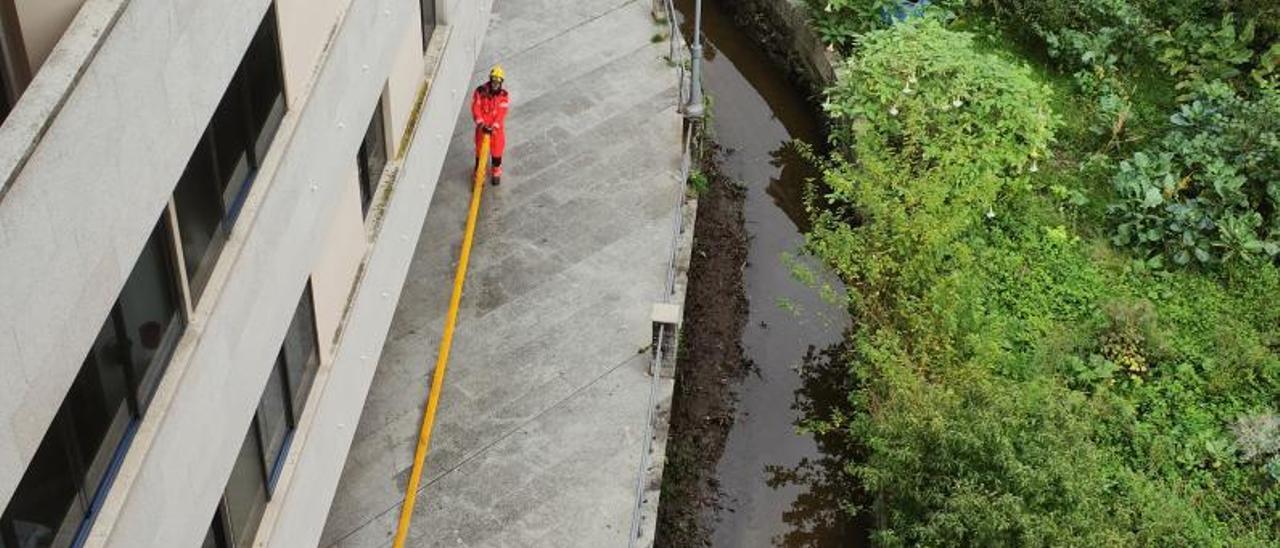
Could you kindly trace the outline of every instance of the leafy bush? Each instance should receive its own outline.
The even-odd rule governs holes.
[[[1225,84],[1217,81],[1207,87],[1170,119],[1174,129],[1147,151],[1139,152],[1122,163],[1112,182],[1119,200],[1108,208],[1117,220],[1114,244],[1137,249],[1157,267],[1167,259],[1179,265],[1220,263],[1244,256],[1274,257],[1280,253],[1280,95],[1274,87],[1264,89],[1257,100],[1244,100]]]
[[[827,201],[856,204],[868,218],[886,225],[901,222],[923,227],[931,220],[954,224],[937,235],[948,239],[991,208],[998,195],[1009,187],[1027,188],[1027,178],[1046,157],[1056,121],[1047,105],[1049,88],[1033,81],[1029,71],[975,50],[972,35],[947,30],[935,19],[923,19],[867,34],[858,56],[840,69],[839,81],[828,93],[826,112],[837,124],[832,138],[839,144],[851,146],[859,168],[851,179],[835,179]]]
[[[1045,379],[1022,382],[996,377],[978,366],[951,373],[933,385],[908,375],[890,377],[892,397],[877,402],[876,420],[857,425],[865,430],[872,456],[857,472],[867,488],[883,494],[878,503],[886,508],[888,526],[877,531],[874,539],[881,546],[1210,546],[1226,536],[1223,528],[1198,513],[1193,502],[1179,496],[1174,490],[1129,469],[1106,448],[1093,440],[1095,408],[1085,397]]]
[[[828,258],[860,296],[853,304],[861,315],[906,322],[931,320],[935,317],[915,315],[915,307],[948,307],[956,304],[959,293],[939,294],[939,302],[904,303],[898,299],[937,283],[939,276],[973,259],[960,235],[996,214],[998,196],[1028,189],[1029,178],[1046,155],[1056,121],[1046,105],[1048,89],[1032,80],[1028,70],[975,50],[970,35],[946,30],[937,20],[923,19],[867,34],[858,55],[840,70],[840,84],[829,91],[827,113],[843,128],[832,133],[837,142],[851,148],[855,162],[838,161],[826,180],[829,190],[810,243],[819,255]],[[936,337],[945,337],[951,326],[915,327],[936,332]],[[842,249],[861,249],[861,254],[846,254]],[[861,224],[856,231],[848,224],[849,218]],[[836,214],[853,209],[853,215]]]
[[[1231,232],[1217,212],[1256,213],[1262,225],[1274,225],[1277,166],[1274,91],[1238,93],[1224,82],[1204,88],[1219,93],[1188,103],[1170,123],[1181,136],[1151,142],[1116,175],[1098,177],[1104,189],[1087,189],[1083,174],[1050,153],[1058,120],[1049,107],[1053,96],[1027,69],[928,18],[865,33],[825,102],[838,152],[825,164],[806,247],[833,267],[847,283],[854,325],[837,371],[807,377],[849,392],[846,406],[806,408],[805,428],[847,452],[844,469],[860,486],[843,504],[875,515],[877,544],[892,546],[1098,545],[1275,546],[1280,534],[1280,458],[1269,452],[1276,433],[1257,421],[1239,427],[1243,418],[1272,409],[1280,389],[1280,309],[1270,304],[1280,289],[1280,274],[1263,261],[1229,261],[1228,253],[1260,255],[1251,243],[1222,244]],[[1122,179],[1133,187],[1112,211],[1119,224],[1133,222],[1129,234],[1155,238],[1137,246],[1144,256],[1195,259],[1195,247],[1167,247],[1174,217],[1165,207],[1142,207],[1142,199],[1183,206],[1194,199],[1214,228],[1190,234],[1221,268],[1151,272],[1109,246],[1101,214],[1081,230],[1067,229],[1053,199],[1108,189]],[[1056,11],[1034,12],[1049,21],[1079,12],[1067,2],[1040,2]],[[1054,172],[1048,196],[1038,192],[1038,170]]]
[[[1241,416],[1232,427],[1237,439],[1237,443],[1240,449],[1242,458],[1249,461],[1264,459],[1280,454],[1280,416],[1273,413],[1267,412],[1253,415]]]
[[[917,0],[804,0],[809,7],[813,24],[823,41],[845,52],[851,51],[860,35],[870,31],[886,28],[895,22],[898,16],[913,15],[934,15],[945,14],[964,5],[966,0],[928,0],[921,2]]]
[[[1152,362],[1158,358],[1162,350],[1159,331],[1156,325],[1156,312],[1151,302],[1145,299],[1136,300],[1118,300],[1105,304],[1104,311],[1108,320],[1107,328],[1100,338],[1102,358],[1116,365],[1117,370],[1125,371],[1135,381],[1140,381],[1149,373]]]
[[[1248,73],[1258,82],[1263,82],[1275,69],[1271,54],[1267,52],[1255,52],[1252,45],[1256,36],[1254,19],[1238,22],[1234,13],[1228,13],[1215,23],[1208,23],[1196,20],[1184,21],[1172,31],[1157,35],[1150,41],[1157,50],[1160,60],[1178,81],[1177,88],[1191,93],[1215,82],[1231,83],[1242,90],[1246,84],[1241,77]]]

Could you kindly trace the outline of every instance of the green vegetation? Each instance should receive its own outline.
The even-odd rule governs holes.
[[[897,2],[878,0],[811,0],[816,28],[848,57],[824,105],[833,122],[833,149],[812,192],[813,227],[807,246],[845,279],[854,326],[828,372],[806,376],[848,391],[847,406],[805,406],[807,428],[845,454],[839,468],[859,488],[846,490],[846,510],[871,516],[879,545],[1276,546],[1280,541],[1280,276],[1275,259],[1280,252],[1280,5],[1259,0],[943,0],[901,23],[881,15]]]
[[[710,187],[710,180],[705,173],[698,169],[694,169],[689,174],[688,181],[688,185],[695,195],[701,195],[706,193]]]

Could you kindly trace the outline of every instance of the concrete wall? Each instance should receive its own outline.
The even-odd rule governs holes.
[[[317,545],[335,492],[391,320],[414,253],[460,109],[469,97],[470,79],[487,25],[493,0],[465,0],[450,12],[450,28],[438,30],[427,53],[428,72],[424,107],[416,126],[410,129],[412,145],[405,156],[389,166],[397,175],[387,200],[350,309],[332,365],[320,372],[294,445],[302,448],[286,471],[288,486],[273,502],[258,539],[269,546],[287,548]]]
[[[386,97],[389,110],[389,121],[387,128],[392,137],[387,141],[391,150],[389,157],[394,157],[400,145],[422,82],[425,56],[423,50],[421,25],[410,25],[398,48],[391,76],[387,84]],[[412,11],[416,21],[420,18],[420,9],[416,3]]]
[[[837,54],[828,50],[810,24],[806,7],[801,0],[746,0],[738,3],[725,3],[732,9],[746,11],[751,15],[745,18],[749,21],[756,38],[768,52],[789,67],[790,71],[804,82],[814,97],[821,97],[824,90],[835,82],[835,66],[839,63]]]
[[[368,247],[358,185],[358,171],[353,159],[346,180],[346,188],[335,213],[326,226],[325,247],[311,277],[315,305],[316,325],[322,362],[330,361],[341,321],[347,308],[352,286]]]
[[[287,94],[290,99],[298,97],[311,81],[314,72],[318,67],[317,62],[350,0],[276,0],[280,24],[280,36]]]
[[[225,274],[215,313],[208,318],[201,341],[190,358],[189,368],[164,414],[150,413],[146,421],[155,425],[148,452],[132,451],[125,463],[131,481],[111,491],[119,507],[112,519],[104,543],[119,546],[190,546],[198,543],[220,497],[235,459],[235,451],[254,411],[297,298],[325,245],[320,228],[332,217],[348,184],[349,166],[390,69],[393,49],[405,25],[414,22],[403,15],[411,9],[413,0],[366,0],[351,3],[305,103],[293,112],[295,126],[284,137],[284,147],[259,190],[246,207],[253,228],[228,246],[236,262]],[[193,463],[199,463],[202,474],[192,475]],[[229,264],[225,256],[219,266]]]
[[[61,100],[61,106],[0,201],[0,257],[4,257],[0,286],[0,375],[7,380],[0,384],[0,500],[8,500],[135,261],[266,8],[267,0],[230,0],[216,4],[197,1],[133,0],[115,21],[114,30],[100,42],[94,62],[85,67],[77,84]],[[189,21],[209,21],[199,26]],[[243,228],[234,237],[243,239]]]
[[[30,66],[33,73],[40,67],[71,22],[85,0],[16,0],[15,5]]]
[[[97,51],[0,200],[0,382],[0,501],[7,502],[162,209],[266,8],[269,0],[131,0]],[[222,491],[299,295],[313,270],[330,271],[324,258],[331,229],[350,207],[351,163],[377,99],[396,66],[414,67],[396,53],[418,22],[417,0],[363,0],[351,3],[330,40],[314,55],[319,67],[303,69],[323,25],[282,29],[291,88],[289,110],[197,309],[129,451],[89,538],[89,546],[195,546],[202,537]],[[415,133],[430,134],[395,167],[402,177],[386,209],[339,346],[318,377],[262,535],[281,547],[315,545],[345,456],[443,158],[452,129],[486,24],[490,1],[467,1],[449,18],[457,24],[438,42],[436,78]],[[359,252],[350,246],[331,270],[348,270]],[[403,125],[411,106],[394,105]],[[288,21],[289,0],[281,0],[281,22]],[[404,74],[392,81],[409,88]]]

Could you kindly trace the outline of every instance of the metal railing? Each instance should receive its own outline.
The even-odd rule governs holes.
[[[669,326],[664,323],[659,324],[650,370],[650,385],[641,458],[636,472],[634,502],[628,546],[635,548],[639,540],[642,510],[645,504],[644,491],[654,435],[654,421],[662,364],[675,356],[665,355]],[[682,142],[683,147],[675,192],[675,199],[664,288],[658,301],[669,305],[676,291],[676,271],[681,241],[686,228],[684,222],[684,207],[686,187],[693,163],[692,154],[701,148],[694,146],[695,139],[699,138],[693,122],[685,123]],[[676,70],[677,78],[677,103],[679,112],[684,114],[687,98],[692,95],[692,81],[685,68],[684,55],[687,50],[684,39],[680,33],[673,0],[658,0],[664,2],[670,38],[669,60]],[[678,333],[672,333],[671,351],[678,347]]]

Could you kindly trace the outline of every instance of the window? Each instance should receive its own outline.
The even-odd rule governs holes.
[[[434,30],[437,22],[435,0],[420,0],[423,43],[424,52],[430,42]]]
[[[11,101],[10,88],[6,78],[0,77],[0,124],[6,119],[11,109],[13,101]],[[2,548],[3,544],[0,544],[0,548]]]
[[[260,444],[255,434],[255,430],[252,426],[247,432],[230,477],[224,495],[230,531],[235,546],[251,546],[268,498],[266,486],[266,472],[262,465]]]
[[[375,109],[364,138],[358,150],[357,158],[362,211],[367,215],[373,197],[387,162],[387,140],[386,140],[382,100],[380,99]]]
[[[205,539],[201,544],[201,548],[232,548],[226,534],[228,527],[225,520],[225,511],[220,501]]]
[[[267,471],[268,482],[273,489],[284,456],[288,441],[296,425],[296,418],[293,413],[287,386],[286,371],[279,356],[260,401],[255,420],[262,446],[264,466]]]
[[[179,336],[186,326],[179,308],[168,226],[162,216],[141,254],[35,454],[0,520],[0,537],[4,546],[29,547],[59,547],[71,545],[93,519],[97,501],[105,494],[112,480],[112,465],[121,459],[139,420],[148,405]]]
[[[223,503],[215,516],[203,546],[210,548],[246,547],[251,545],[265,507],[274,492],[276,482],[319,362],[311,289],[309,283],[302,295],[247,433],[225,491]]]
[[[178,222],[185,264],[190,281],[193,301],[197,300],[204,289],[223,244],[235,221],[284,115],[283,75],[277,37],[276,15],[273,6],[267,12],[238,67],[175,189]]]
[[[30,79],[30,66],[15,3],[11,0],[0,0],[0,122],[6,119]],[[5,546],[0,542],[0,547]]]

